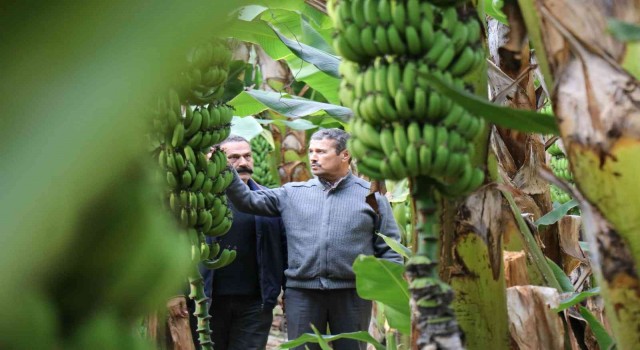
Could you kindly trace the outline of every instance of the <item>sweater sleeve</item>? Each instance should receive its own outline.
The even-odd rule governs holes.
[[[378,207],[381,222],[380,227],[380,233],[399,242],[400,240],[400,232],[392,212],[390,204],[386,198],[378,193],[376,193],[378,203]],[[376,257],[402,264],[403,263],[403,259],[401,255],[390,248],[382,238],[378,236],[374,242],[374,252]]]
[[[233,172],[233,180],[226,190],[226,194],[233,204],[235,208],[243,212],[256,215],[267,216],[280,216],[280,206],[286,193],[284,188],[269,189],[252,191],[240,178],[235,169],[231,168]]]

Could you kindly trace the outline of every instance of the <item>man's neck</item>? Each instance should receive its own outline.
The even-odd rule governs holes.
[[[331,185],[333,185],[345,177],[349,174],[349,173],[348,169],[347,171],[340,175],[338,175],[330,177],[323,176],[323,177],[318,176],[322,181]]]

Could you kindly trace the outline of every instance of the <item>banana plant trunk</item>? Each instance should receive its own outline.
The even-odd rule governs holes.
[[[438,275],[440,225],[438,219],[439,213],[431,178],[416,178],[411,180],[413,206],[416,210],[416,223],[415,228],[417,235],[417,254],[410,259],[406,267],[406,275],[408,279],[411,296],[410,304],[412,312],[411,329],[412,349],[461,349],[463,345],[463,334],[460,329],[453,310],[450,305],[454,297],[454,293],[450,286],[443,282]]]
[[[535,18],[528,23],[529,27],[537,23],[544,47],[539,47],[537,51],[544,51],[548,62],[547,76],[552,76],[555,83],[552,99],[562,138],[567,149],[578,192],[573,194],[580,201],[586,238],[590,241],[596,273],[605,302],[605,312],[614,333],[618,349],[634,349],[640,342],[640,281],[638,266],[640,259],[640,182],[637,178],[640,166],[640,82],[621,67],[627,56],[626,45],[614,40],[607,30],[608,16],[636,24],[640,18],[640,7],[637,1],[627,0],[618,1],[538,0],[535,4]],[[637,63],[640,57],[633,57]]]

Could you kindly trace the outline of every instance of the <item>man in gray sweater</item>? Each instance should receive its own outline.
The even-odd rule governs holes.
[[[399,231],[388,202],[384,196],[375,193],[378,206],[377,212],[365,200],[370,191],[370,184],[350,173],[351,157],[346,145],[349,134],[339,129],[324,129],[312,134],[309,149],[309,157],[312,173],[317,177],[305,182],[288,183],[278,189],[250,191],[236,175],[226,192],[236,209],[257,215],[282,217],[287,236],[288,248],[288,269],[284,272],[287,278],[285,296],[288,337],[291,341],[304,333],[312,332],[311,323],[322,333],[326,333],[327,324],[332,334],[368,330],[371,313],[371,302],[360,298],[356,292],[352,264],[359,254],[372,255],[402,264],[402,258],[375,234],[376,230],[399,241]],[[366,349],[366,344],[350,340],[339,340],[334,342],[334,350]],[[314,344],[306,344],[311,349],[320,349]]]

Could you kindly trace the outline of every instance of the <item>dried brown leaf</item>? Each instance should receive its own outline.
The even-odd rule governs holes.
[[[559,305],[560,297],[557,290],[553,288],[534,286],[515,286],[507,289],[507,301],[509,317],[509,327],[511,336],[521,350],[537,349],[558,350],[564,350],[564,330],[561,318],[551,309]]]

